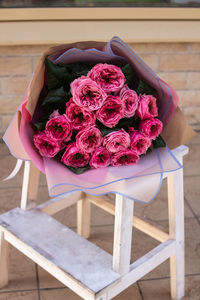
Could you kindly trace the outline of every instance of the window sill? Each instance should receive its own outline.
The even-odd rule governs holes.
[[[128,42],[200,42],[200,8],[32,8],[30,9],[0,9],[0,45],[15,45],[38,44],[51,44],[77,41],[80,40],[95,40],[100,41],[109,39],[116,34]]]

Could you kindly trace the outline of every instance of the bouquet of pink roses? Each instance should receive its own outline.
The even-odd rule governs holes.
[[[163,172],[169,172],[181,167],[165,144],[172,148],[184,143],[194,132],[189,128],[182,112],[178,107],[178,97],[174,90],[165,82],[125,43],[119,37],[114,37],[107,43],[90,41],[56,46],[48,49],[42,56],[36,68],[24,98],[3,138],[13,155],[17,158],[23,160],[31,160],[40,171],[45,173],[50,196],[62,195],[66,193],[80,190],[90,194],[99,195],[113,192],[122,194],[135,200],[147,202],[154,197],[159,189]],[[149,188],[143,189],[144,181]]]
[[[45,61],[46,71],[46,84],[40,96],[39,117],[33,123],[36,132],[33,137],[34,144],[41,156],[46,157],[55,158],[60,161],[75,173],[79,174],[91,168],[97,168],[135,164],[139,161],[141,155],[151,151],[151,147],[161,147],[166,145],[160,135],[163,127],[162,123],[158,118],[158,110],[156,96],[156,91],[146,83],[138,79],[129,64],[125,64],[121,66],[117,66],[113,64],[99,63],[93,66],[84,63],[66,64],[55,64],[46,57]]]

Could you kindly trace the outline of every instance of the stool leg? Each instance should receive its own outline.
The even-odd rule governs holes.
[[[89,200],[90,199],[84,198],[80,200],[79,200],[77,204],[77,233],[85,238],[89,238],[90,234],[91,213],[91,204]]]
[[[30,171],[29,183],[28,190],[28,200],[31,201],[36,201],[37,199],[39,184],[40,172],[38,168],[32,163],[31,162]]]
[[[29,161],[25,161],[24,172],[22,188],[21,203],[21,208],[24,210],[29,209],[35,206],[35,202],[37,198],[38,189],[39,183],[39,179],[40,171],[36,168],[34,164]]]
[[[0,233],[0,289],[8,284],[8,244],[6,240],[4,238],[4,234],[1,230]]]
[[[168,196],[169,218],[169,233],[171,238],[176,240],[176,252],[170,259],[170,275],[171,295],[172,300],[180,300],[184,295],[184,284],[185,270],[184,247],[184,206],[183,183],[183,170],[181,169],[168,176]]]
[[[105,294],[101,296],[97,298],[95,299],[97,300],[109,300],[109,299],[106,294]]]
[[[115,214],[114,235],[113,258],[113,270],[117,272],[122,275],[123,275],[129,272],[130,264],[131,252],[132,232],[133,210],[134,205],[134,201],[126,198],[116,194],[115,207]]]
[[[27,209],[28,197],[28,187],[29,183],[30,169],[30,161],[25,161],[24,169],[23,180],[22,186],[21,203],[21,209],[25,210]]]

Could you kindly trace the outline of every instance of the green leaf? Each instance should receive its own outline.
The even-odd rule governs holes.
[[[38,122],[33,125],[38,129],[36,130],[41,131],[45,130],[45,128],[47,121],[42,121],[44,122]]]
[[[112,128],[109,128],[104,126],[99,128],[103,137],[112,132],[120,130],[120,128],[115,128],[117,127]]]
[[[148,154],[152,152],[151,148],[148,148],[146,152],[146,154]]]
[[[128,127],[134,127],[136,129],[138,128],[139,122],[138,124],[139,120],[137,117],[138,116],[134,116],[130,118],[123,118],[118,122],[117,127],[119,127],[121,130],[121,128],[128,129]]]
[[[134,82],[137,78],[132,68],[129,64],[127,64],[121,68],[124,75],[126,79],[126,83],[130,89],[134,89]]]
[[[86,76],[89,71],[90,71],[91,67],[88,65],[84,63],[74,63],[72,64],[67,64],[66,67],[69,73],[72,75],[73,79],[73,80],[77,78],[82,76]]]
[[[42,104],[43,106],[48,105],[55,105],[59,106],[59,105],[64,103],[68,100],[70,96],[69,93],[66,92],[63,86],[60,87],[56,89],[50,90],[47,95],[44,99]]]
[[[160,134],[156,139],[152,141],[154,148],[166,147],[166,143],[165,142],[161,136]]]
[[[70,166],[68,166],[66,165],[67,168],[74,173],[78,175],[79,175],[90,169],[90,166],[80,167],[75,168]]]
[[[147,153],[142,154],[141,157],[147,156],[146,155],[151,153],[152,151],[150,147],[149,147],[146,152]]]
[[[46,56],[45,60],[45,64],[48,83],[48,88],[49,90],[56,89],[62,86],[65,86],[68,91],[70,88],[70,83],[75,79],[81,76],[86,76],[89,71],[90,71],[91,67],[87,64],[83,63],[63,64],[55,64],[48,59]]]
[[[66,84],[67,88],[69,88],[72,77],[71,75],[63,64],[55,64],[52,62],[46,57],[45,60],[45,64],[47,77],[48,83],[48,88],[49,90],[56,89],[64,85],[65,86]]]
[[[157,93],[157,91],[153,88],[150,86],[145,82],[141,80],[140,80],[136,91],[138,95],[141,94],[153,95]]]

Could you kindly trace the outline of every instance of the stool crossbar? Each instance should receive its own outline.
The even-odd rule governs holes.
[[[134,201],[116,194],[115,205],[103,198],[86,194],[82,192],[71,193],[66,197],[55,197],[39,205],[36,204],[40,172],[31,162],[25,162],[21,202],[21,206],[0,215],[0,288],[8,284],[9,245],[12,245],[85,300],[110,300],[165,261],[170,257],[170,274],[171,296],[172,300],[180,300],[184,295],[184,208],[183,185],[183,168],[171,173],[164,173],[164,178],[167,177],[168,189],[169,233],[167,233],[144,221],[134,215]],[[87,240],[90,236],[91,203],[99,207],[105,211],[115,216],[114,231],[113,256]],[[132,227],[136,228],[160,242],[158,246],[131,264]],[[51,216],[61,210],[68,207],[77,202],[77,233],[58,222]],[[188,148],[182,145],[172,151],[181,164],[184,155],[188,153]]]

